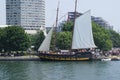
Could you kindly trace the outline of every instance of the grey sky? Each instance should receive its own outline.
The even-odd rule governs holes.
[[[82,13],[90,9],[91,11],[91,15],[98,17],[102,17],[105,20],[110,24],[114,26],[114,29],[118,31],[119,30],[120,32],[120,9],[119,11],[120,5],[120,0],[78,0],[78,4],[77,9],[78,12],[82,12]],[[56,10],[58,2],[59,1],[60,1],[60,7],[59,18],[64,15],[69,11],[74,11],[74,4],[75,0],[50,0],[46,0],[46,26],[51,26],[55,21],[56,14]],[[5,0],[0,0],[0,24],[5,24]]]
[[[0,25],[6,24],[5,23],[5,15],[6,17],[5,10],[5,0],[0,0]]]

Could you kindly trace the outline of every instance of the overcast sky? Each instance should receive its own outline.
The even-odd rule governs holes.
[[[119,10],[120,6],[120,0],[78,0],[78,4],[77,9],[78,12],[82,12],[83,13],[88,10],[91,10],[91,14],[92,16],[101,17],[105,20],[111,25],[113,25],[115,30],[117,31],[119,30],[120,32],[120,8]],[[67,13],[67,12],[74,11],[74,4],[75,0],[46,0],[46,26],[52,26],[50,25],[54,24],[56,15],[56,10],[58,2],[59,1],[60,1],[60,5],[59,18]],[[5,12],[5,0],[0,0],[0,25],[3,24],[5,24],[6,19],[5,16],[6,15]]]

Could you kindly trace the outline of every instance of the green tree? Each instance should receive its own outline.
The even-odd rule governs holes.
[[[120,47],[120,34],[113,30],[109,30],[110,34],[110,37],[112,41],[113,45],[113,47]]]
[[[106,30],[95,23],[92,23],[93,29],[93,33],[94,39],[96,46],[102,50],[110,50],[112,47],[112,42],[110,38],[110,35],[108,30]]]
[[[62,26],[62,31],[72,31],[73,27],[72,29],[73,25],[73,22],[69,21],[60,26],[61,28]]]
[[[72,37],[71,32],[65,31],[67,32],[60,32],[57,36],[57,48],[60,49],[70,49],[71,47],[71,41]]]
[[[72,32],[73,23],[69,21],[69,22],[64,23],[58,27],[61,27],[62,28],[62,32],[57,33],[57,40],[56,43],[57,41],[56,46],[58,49],[70,49],[71,47],[72,35],[71,30]]]
[[[1,27],[0,30],[0,50],[1,52],[4,46],[4,40],[3,39],[4,35],[4,31]]]
[[[39,47],[43,41],[45,37],[43,32],[42,31],[38,31],[40,32],[37,32],[36,36],[35,34],[34,36],[33,40],[34,38],[33,42],[34,41],[33,45],[35,46],[35,50],[38,50]]]
[[[3,48],[7,51],[17,51],[26,50],[29,46],[29,39],[23,28],[22,28],[18,26],[12,26],[4,28],[4,34],[3,41],[4,47]]]
[[[30,43],[30,46],[34,46],[36,36],[35,38],[35,35],[31,34],[28,34],[28,36],[30,41],[29,45]]]

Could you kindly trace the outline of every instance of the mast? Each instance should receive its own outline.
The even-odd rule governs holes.
[[[57,12],[56,17],[56,26],[55,27],[57,32],[58,21],[58,17],[59,11],[59,6],[60,2],[58,2]]]
[[[53,49],[55,52],[56,48],[56,35],[58,23],[58,18],[59,10],[59,6],[60,2],[58,2],[57,10],[56,17],[56,23],[54,29],[54,37],[53,35],[54,39],[53,41],[54,41],[53,45]]]
[[[73,36],[75,23],[76,15],[77,4],[77,0],[75,0],[75,5],[74,16],[74,20],[72,30],[72,38]],[[72,50],[72,41],[71,43],[71,52]]]

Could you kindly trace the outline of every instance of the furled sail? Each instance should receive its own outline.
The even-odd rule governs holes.
[[[45,38],[38,50],[39,51],[49,51],[51,39],[52,34],[53,30],[53,26]]]
[[[94,43],[92,30],[91,19],[90,10],[86,12],[75,20],[74,30],[73,34],[72,49],[78,49],[91,48],[95,48],[96,47]]]

